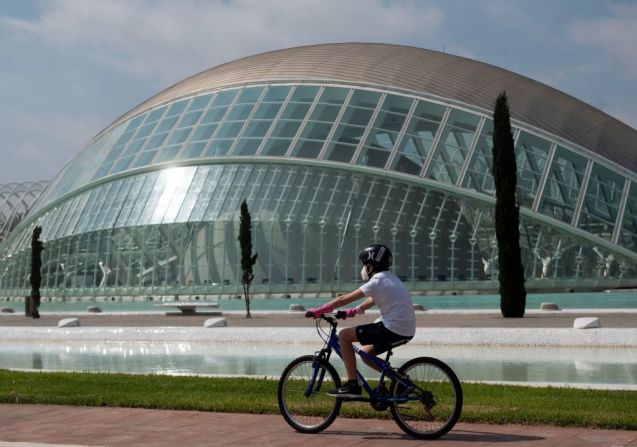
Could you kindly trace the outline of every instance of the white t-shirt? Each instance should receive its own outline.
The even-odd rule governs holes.
[[[414,336],[415,332],[415,313],[410,295],[404,285],[398,277],[389,271],[377,272],[367,283],[359,287],[366,297],[371,297],[380,310],[381,320],[387,329],[397,334],[408,337]]]

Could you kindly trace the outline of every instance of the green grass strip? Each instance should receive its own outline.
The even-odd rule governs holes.
[[[96,373],[24,372],[0,370],[0,403],[9,403],[125,407],[267,414],[279,414],[276,393],[278,381],[253,378],[217,378],[182,376],[110,374]],[[519,424],[588,427],[637,430],[637,391],[605,391],[547,387],[543,388],[497,385],[463,384],[464,404],[461,421],[497,424]],[[390,412],[376,412],[367,403],[349,403],[343,405],[341,415],[345,417],[372,418],[390,418]]]

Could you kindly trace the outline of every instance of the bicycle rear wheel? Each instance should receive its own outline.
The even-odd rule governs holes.
[[[437,438],[445,434],[455,425],[459,418],[462,410],[463,396],[460,383],[456,375],[447,364],[437,359],[426,357],[412,359],[405,363],[397,372],[408,377],[416,389],[406,388],[399,382],[394,380],[391,387],[391,395],[397,397],[406,399],[395,403],[390,407],[394,420],[407,434],[420,439],[430,439]]]
[[[283,372],[278,385],[278,402],[281,413],[288,424],[298,431],[305,433],[316,433],[325,429],[333,422],[339,413],[342,401],[326,394],[330,390],[341,387],[340,378],[333,366],[325,360],[316,359],[311,354],[294,359]]]

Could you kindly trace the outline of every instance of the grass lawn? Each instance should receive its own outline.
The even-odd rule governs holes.
[[[92,406],[133,407],[266,414],[279,414],[276,392],[278,381],[252,378],[216,378],[181,376],[78,373],[22,372],[0,370],[0,403],[46,404]],[[522,424],[590,427],[637,430],[637,391],[609,391],[474,384],[463,384],[464,406],[460,421],[501,424]],[[390,418],[390,411],[376,412],[367,403],[343,403],[341,415],[348,417],[373,418]]]

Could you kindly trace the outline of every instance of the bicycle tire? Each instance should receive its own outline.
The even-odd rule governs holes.
[[[412,437],[420,439],[435,439],[445,434],[452,429],[458,420],[462,411],[463,397],[461,385],[456,375],[448,365],[437,359],[429,357],[421,357],[410,360],[400,367],[398,373],[408,376],[412,383],[429,395],[416,390],[409,392],[408,397],[420,396],[419,400],[411,400],[393,403],[390,407],[392,416],[399,427]],[[394,397],[400,397],[404,395],[404,387],[396,380],[392,382],[390,394]]]
[[[342,401],[326,394],[330,390],[341,387],[340,378],[334,367],[328,362],[322,359],[316,360],[319,364],[319,373],[324,372],[324,377],[319,389],[313,391],[310,396],[306,398],[305,393],[309,386],[314,369],[313,365],[315,360],[313,355],[306,355],[293,360],[284,370],[279,381],[277,393],[279,408],[286,422],[297,431],[305,433],[317,433],[327,428],[333,422],[340,412]]]

